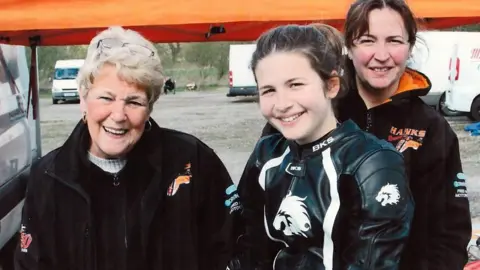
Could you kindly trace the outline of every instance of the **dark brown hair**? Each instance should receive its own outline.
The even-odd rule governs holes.
[[[274,52],[298,52],[303,54],[309,61],[312,67],[325,82],[334,77],[340,77],[340,90],[336,98],[338,98],[345,94],[347,88],[344,82],[342,74],[344,69],[345,56],[343,52],[344,45],[342,36],[340,32],[331,26],[323,24],[315,24],[313,25],[285,25],[274,28],[262,34],[257,41],[257,46],[252,56],[251,67],[254,73],[259,61]],[[337,75],[332,75],[333,70],[337,72]]]
[[[353,3],[348,11],[344,27],[345,37],[345,41],[347,48],[352,48],[354,40],[358,38],[369,31],[369,15],[372,10],[378,9],[389,8],[397,12],[402,17],[408,36],[408,41],[411,47],[415,46],[416,37],[418,29],[416,20],[412,12],[405,1],[406,0],[358,0]]]
[[[356,0],[350,7],[347,13],[344,28],[345,44],[348,49],[352,48],[354,45],[354,41],[369,31],[369,15],[372,10],[378,9],[389,8],[397,12],[402,17],[406,31],[408,35],[408,40],[411,49],[415,45],[418,28],[417,21],[413,13],[407,4],[405,0]],[[355,72],[352,60],[346,59],[346,70],[352,77],[354,82]]]

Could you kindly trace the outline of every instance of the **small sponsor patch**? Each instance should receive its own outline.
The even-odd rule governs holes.
[[[464,182],[458,181],[454,181],[454,187],[457,188],[462,187],[466,187],[466,183]]]
[[[335,141],[333,137],[330,137],[326,139],[321,141],[321,142],[317,144],[312,147],[312,151],[315,152],[327,147]]]
[[[226,207],[229,207],[230,209],[230,214],[239,210],[240,210],[244,209],[239,200],[239,196],[237,191],[237,187],[233,184],[232,183],[225,191],[226,196],[227,194],[227,198],[224,203]]]
[[[190,182],[192,177],[191,168],[191,164],[187,163],[184,168],[184,171],[176,177],[170,185],[167,192],[167,196],[174,196],[182,185],[186,185],[191,183]]]
[[[456,190],[455,191],[455,197],[458,198],[468,198],[468,194],[467,190],[466,179],[467,178],[465,174],[461,172],[459,173],[457,173],[456,178],[453,182],[453,186]]]
[[[463,198],[468,197],[467,190],[465,189],[457,189],[456,192],[455,197],[459,198]]]
[[[20,234],[20,244],[21,252],[26,253],[28,252],[28,249],[31,244],[33,239],[32,238],[31,234],[26,233],[26,226],[22,225],[21,227]]]

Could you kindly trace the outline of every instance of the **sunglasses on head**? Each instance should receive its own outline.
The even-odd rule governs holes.
[[[124,42],[118,39],[112,38],[106,38],[98,41],[97,45],[97,49],[99,49],[101,54],[102,53],[113,48],[118,48],[125,47],[129,48],[132,53],[139,53],[147,56],[152,57],[155,55],[154,51],[147,47],[142,45]]]

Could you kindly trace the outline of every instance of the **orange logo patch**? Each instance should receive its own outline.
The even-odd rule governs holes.
[[[421,130],[406,128],[400,129],[392,126],[387,140],[393,144],[399,152],[403,152],[410,148],[414,150],[418,150],[422,146],[424,138],[426,134],[426,130]]]
[[[396,148],[399,152],[403,152],[409,148],[411,148],[415,150],[419,150],[418,149],[422,144],[422,143],[412,140],[414,139],[409,138],[405,140],[401,140],[397,145]]]
[[[187,163],[184,168],[184,172],[178,175],[170,185],[167,192],[167,196],[174,196],[177,192],[179,189],[181,185],[185,185],[190,183],[192,177],[191,170],[191,164]]]

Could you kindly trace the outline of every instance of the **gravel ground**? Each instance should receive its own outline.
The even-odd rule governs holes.
[[[153,118],[162,126],[179,130],[193,134],[205,142],[216,151],[227,167],[234,181],[239,181],[243,168],[254,145],[259,136],[264,123],[254,98],[226,98],[226,88],[210,92],[183,92],[172,95],[162,96],[156,105],[152,114]],[[66,104],[52,105],[50,99],[41,99],[40,103],[42,140],[42,150],[44,154],[63,144],[65,140],[81,116],[79,104]],[[470,123],[466,117],[448,117],[447,119],[459,137],[463,167],[466,174],[469,178],[468,183],[472,217],[480,217],[480,163],[480,137],[473,137],[463,130],[465,124]]]

